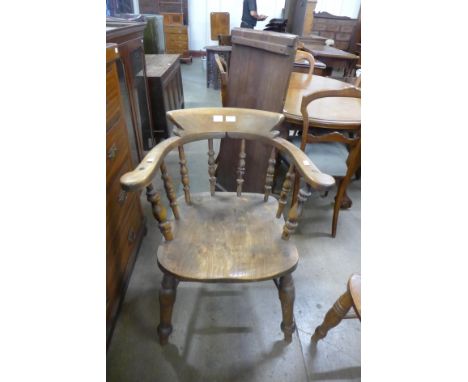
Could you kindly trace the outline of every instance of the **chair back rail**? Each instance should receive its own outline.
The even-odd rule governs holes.
[[[309,70],[308,74],[311,75],[313,74],[315,65],[315,60],[312,54],[308,52],[301,50],[296,50],[295,62],[298,62],[302,60],[306,60],[309,64]]]
[[[208,139],[208,170],[210,178],[210,192],[213,197],[215,193],[216,178],[214,176],[215,164],[213,139],[227,137],[241,139],[241,149],[239,155],[239,165],[237,171],[237,196],[242,196],[242,186],[245,169],[245,140],[256,140],[270,145],[272,149],[269,164],[265,178],[265,190],[264,199],[266,203],[271,192],[271,185],[273,180],[276,152],[279,151],[290,158],[290,166],[281,191],[277,214],[277,218],[281,217],[290,191],[295,173],[300,176],[313,188],[323,190],[330,188],[334,183],[334,179],[330,176],[322,173],[307,157],[299,148],[282,138],[277,137],[277,133],[274,129],[281,123],[284,118],[281,114],[254,110],[244,109],[211,108],[211,117],[216,116],[218,120],[222,117],[226,120],[226,113],[239,122],[234,126],[226,123],[214,122],[210,124],[204,123],[207,110],[199,109],[186,109],[169,112],[168,116],[177,127],[176,132],[179,136],[172,137],[160,143],[149,152],[135,170],[125,174],[121,178],[121,185],[126,191],[139,190],[146,187],[148,200],[151,204],[154,217],[158,221],[160,229],[166,241],[174,240],[171,225],[167,218],[167,212],[161,201],[161,195],[155,190],[151,182],[160,168],[168,201],[174,214],[175,219],[184,219],[180,215],[178,208],[173,184],[164,161],[165,156],[174,149],[178,148],[181,180],[183,186],[185,202],[190,206],[191,200],[187,160],[184,150],[184,144],[194,141]],[[295,210],[289,213],[282,238],[287,240],[297,225],[298,206],[294,206]],[[192,123],[187,125],[185,119],[188,115],[192,115]],[[249,124],[250,130],[245,130]],[[200,127],[196,128],[198,122]]]

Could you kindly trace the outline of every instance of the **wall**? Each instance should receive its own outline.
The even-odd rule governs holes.
[[[189,46],[190,50],[202,50],[205,46],[212,45],[217,45],[217,42],[211,40],[210,29],[210,12],[230,12],[230,19],[231,29],[240,26],[242,14],[243,0],[188,0],[189,21]],[[262,30],[270,18],[277,18],[281,17],[281,12],[285,4],[285,0],[257,0],[257,9],[259,14],[264,14],[269,16],[266,21],[261,22],[257,22],[256,29]]]
[[[321,17],[318,13],[314,14],[313,27],[313,34],[317,34],[324,37],[329,38],[334,40],[335,42],[334,46],[339,49],[346,50],[349,48],[350,41],[354,28],[358,21],[357,19],[335,18]]]

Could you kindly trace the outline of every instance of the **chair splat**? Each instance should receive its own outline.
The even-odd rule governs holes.
[[[237,183],[237,196],[241,197],[242,190],[242,186],[244,181],[243,177],[245,173],[245,164],[246,164],[245,160],[246,156],[245,149],[245,139],[241,139],[241,147],[239,155],[239,164],[238,168],[237,173],[238,178],[236,179]]]
[[[179,155],[179,159],[180,169],[181,179],[183,186],[185,198],[185,200],[187,204],[191,204],[190,189],[188,171],[186,164],[187,163],[184,150],[183,145],[179,145],[181,146],[178,146]]]
[[[276,151],[274,147],[273,146],[272,151],[268,162],[269,164],[267,170],[267,172],[265,184],[265,190],[264,201],[267,202],[270,194],[271,194],[273,180],[276,161]]]
[[[209,159],[208,160],[208,169],[210,185],[210,190],[211,196],[215,196],[216,179],[215,175],[216,169],[215,160],[215,156],[214,158],[215,152],[213,146],[213,139],[211,138],[209,139],[208,140],[208,145],[209,149],[208,154]]]

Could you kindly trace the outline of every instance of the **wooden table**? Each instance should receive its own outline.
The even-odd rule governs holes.
[[[169,137],[171,127],[166,118],[166,112],[172,110],[180,109],[184,108],[184,98],[179,58],[180,54],[152,54],[150,55],[145,55],[146,67],[146,74],[148,82],[155,139],[158,141]]]
[[[336,69],[344,69],[344,76],[350,76],[359,58],[359,56],[353,54],[336,48],[325,45],[317,44],[312,44],[305,42],[303,42],[304,49],[309,52],[317,59],[317,58],[324,62],[327,66]]]
[[[316,100],[308,106],[309,117],[309,122],[312,127],[327,127],[344,129],[349,128],[353,129],[357,127],[361,124],[361,117],[360,112],[361,100],[354,98],[343,98],[328,98]],[[302,116],[300,109],[303,95],[323,90],[337,90],[352,87],[353,85],[327,77],[323,77],[315,75],[310,75],[302,73],[292,72],[284,107],[283,112],[288,122],[302,125]]]
[[[211,84],[216,90],[220,88],[220,82],[219,71],[218,71],[214,56],[216,54],[224,58],[229,68],[230,59],[232,48],[232,46],[217,46],[207,46],[205,47],[207,54],[207,89]]]

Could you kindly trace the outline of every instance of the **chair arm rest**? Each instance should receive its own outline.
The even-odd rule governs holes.
[[[130,172],[124,174],[120,179],[121,186],[124,190],[129,191],[139,190],[150,184],[155,174],[164,158],[171,150],[179,145],[181,138],[179,137],[171,137],[157,144],[154,148],[150,150],[137,167],[137,168]]]
[[[288,153],[292,159],[297,170],[307,183],[313,188],[317,190],[327,190],[335,184],[335,181],[333,177],[320,171],[305,153],[292,143],[283,138],[278,137],[273,140],[276,144],[274,145],[279,149]]]

